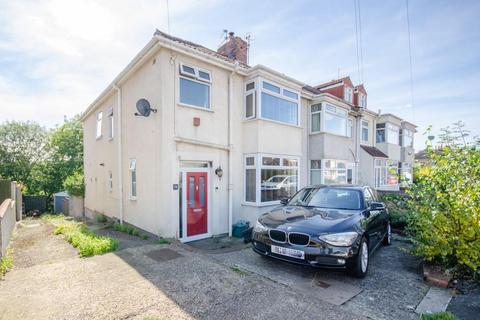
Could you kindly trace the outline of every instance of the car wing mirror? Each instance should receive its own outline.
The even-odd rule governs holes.
[[[370,205],[370,209],[373,210],[384,210],[385,208],[385,204],[381,202],[372,202]]]
[[[287,205],[290,199],[288,198],[283,198],[280,200],[280,204],[285,205]]]

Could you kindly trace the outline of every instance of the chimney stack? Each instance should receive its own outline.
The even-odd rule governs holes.
[[[240,61],[244,63],[248,63],[248,46],[247,42],[240,37],[234,35],[234,32],[228,32],[228,35],[224,44],[218,48],[217,52],[231,59]]]

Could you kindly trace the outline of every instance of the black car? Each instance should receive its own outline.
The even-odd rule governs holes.
[[[368,271],[369,259],[372,252],[381,244],[389,245],[391,241],[391,231],[389,214],[384,204],[378,201],[376,194],[371,188],[362,186],[326,185],[319,185],[306,187],[297,192],[291,199],[282,199],[281,205],[270,212],[261,215],[252,231],[253,250],[261,255],[295,263],[318,267],[347,269],[353,276],[364,277]]]

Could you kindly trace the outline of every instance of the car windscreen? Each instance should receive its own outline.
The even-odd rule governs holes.
[[[335,188],[326,187],[322,188],[306,188],[301,190],[293,197],[289,203],[289,205],[318,207],[325,208],[337,209],[356,210],[361,209],[361,192],[358,190],[354,190],[342,188]]]
[[[270,178],[266,181],[269,182],[281,182],[287,177],[283,176],[274,176]]]

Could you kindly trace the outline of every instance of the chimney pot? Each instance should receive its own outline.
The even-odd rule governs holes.
[[[234,35],[233,31],[228,32],[228,37],[223,45],[218,48],[217,52],[233,60],[237,60],[247,64],[248,46],[247,42],[240,37]]]

